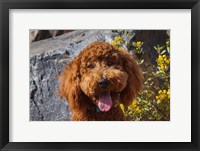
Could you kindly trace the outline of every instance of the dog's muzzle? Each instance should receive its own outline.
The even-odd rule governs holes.
[[[108,82],[110,81],[104,78],[103,78],[99,80],[98,83],[99,87],[103,88],[104,87],[108,86],[110,82]]]

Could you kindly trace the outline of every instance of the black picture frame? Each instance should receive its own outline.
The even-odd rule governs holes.
[[[198,92],[200,84],[199,80],[200,72],[200,8],[200,4],[199,0],[94,0],[96,1],[88,0],[27,0],[0,0],[0,61],[0,132],[0,148],[5,151],[10,150],[56,150],[127,150],[138,150],[142,151],[149,150],[166,150],[174,151],[172,150],[180,151],[185,150],[200,151],[200,105],[199,98],[200,96]],[[192,137],[191,142],[166,142],[161,143],[155,142],[153,143],[149,142],[131,143],[125,142],[121,143],[111,142],[101,142],[85,143],[81,142],[65,143],[58,142],[50,143],[45,142],[41,143],[36,142],[32,143],[26,142],[9,142],[9,73],[9,9],[191,9],[191,37],[192,63],[191,81],[192,107],[191,120],[192,118],[191,127],[191,135]]]

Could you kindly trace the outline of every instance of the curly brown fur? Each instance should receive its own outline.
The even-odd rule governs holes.
[[[132,102],[133,98],[137,95],[141,88],[143,83],[143,76],[141,71],[139,67],[132,56],[128,52],[124,51],[120,51],[108,43],[104,42],[94,42],[84,48],[82,52],[69,63],[61,74],[60,77],[60,81],[59,94],[67,99],[70,109],[72,112],[72,120],[77,121],[82,121],[91,120],[100,121],[100,120],[104,121],[108,120],[113,121],[126,120],[123,113],[119,106],[119,102],[127,106]],[[100,108],[103,112],[95,112],[96,108]],[[101,81],[99,81],[103,79],[103,85]]]

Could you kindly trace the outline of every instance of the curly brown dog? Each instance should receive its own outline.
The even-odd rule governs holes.
[[[69,107],[72,112],[72,116],[71,120],[76,121],[120,121],[125,119],[123,112],[119,106],[120,102],[126,106],[130,104],[141,88],[143,83],[143,76],[141,71],[139,67],[132,56],[126,51],[121,51],[114,47],[108,43],[104,42],[94,42],[84,48],[82,52],[69,63],[61,74],[60,77],[60,81],[59,94],[67,99],[69,104]]]

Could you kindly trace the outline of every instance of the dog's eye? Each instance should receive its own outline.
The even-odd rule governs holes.
[[[93,64],[91,64],[86,67],[91,69],[95,67],[95,65]]]
[[[112,66],[114,64],[112,62],[108,62],[108,66]]]
[[[113,67],[115,68],[113,69],[117,69],[122,70],[124,68],[121,66],[117,65]]]

